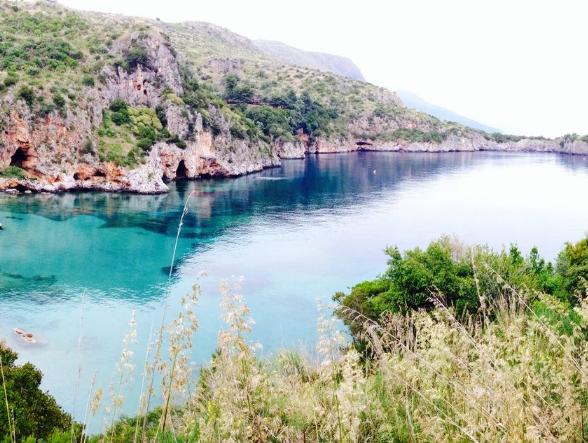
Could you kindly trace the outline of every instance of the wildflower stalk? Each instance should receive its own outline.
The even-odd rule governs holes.
[[[142,380],[141,385],[139,401],[137,417],[145,417],[146,413],[143,408],[144,404],[144,390],[146,378],[149,370],[149,355],[151,347],[151,343],[153,323],[151,323],[150,329],[148,337],[147,346],[143,368]],[[137,443],[138,438],[139,434],[139,425],[140,421],[136,419],[135,424],[135,430],[133,442]]]
[[[170,403],[172,392],[172,387],[174,380],[174,376],[176,367],[177,359],[177,355],[178,354],[174,355],[170,372],[169,388],[166,393],[166,397],[164,403],[164,407],[162,413],[161,420],[160,424],[161,432],[164,436],[166,425],[167,419]]]
[[[188,206],[191,199],[194,194],[194,191],[191,191],[185,201],[185,202],[178,226],[176,237],[173,250],[170,268],[169,276],[170,280],[173,275],[174,266],[178,243],[179,243],[179,239],[183,225],[185,216],[188,212]]]
[[[94,374],[91,383],[90,388],[87,399],[85,408],[84,409],[84,417],[82,423],[82,432],[81,439],[80,443],[84,443],[88,436],[87,435],[88,415],[90,410],[91,404],[92,395],[96,384],[96,374]]]

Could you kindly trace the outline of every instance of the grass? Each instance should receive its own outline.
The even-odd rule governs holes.
[[[20,167],[11,165],[7,167],[0,171],[0,178],[9,178],[26,179],[27,175],[25,171],[21,168]]]
[[[351,310],[345,312],[359,325],[375,357],[367,361],[352,347],[347,346],[330,313],[320,316],[317,350],[314,358],[288,349],[269,359],[260,359],[247,339],[252,323],[250,313],[235,285],[223,284],[222,308],[226,327],[219,335],[218,350],[189,390],[189,378],[178,369],[178,355],[186,355],[192,345],[190,337],[197,325],[195,319],[174,322],[175,333],[184,340],[172,353],[163,375],[168,380],[164,406],[137,418],[124,418],[101,436],[92,437],[92,441],[131,441],[139,429],[137,441],[308,441],[358,442],[371,441],[584,441],[588,428],[586,424],[588,351],[585,338],[588,331],[588,298],[583,298],[573,312],[577,319],[563,333],[554,314],[568,308],[552,297],[527,293],[502,283],[503,294],[482,312],[458,318],[455,312],[437,300],[437,308],[431,312],[413,312],[407,315],[391,314],[382,322],[374,322]],[[551,314],[550,321],[531,308],[530,300],[536,297]],[[187,394],[187,399],[172,408],[170,398]]]

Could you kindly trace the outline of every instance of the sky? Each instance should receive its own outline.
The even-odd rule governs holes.
[[[170,22],[194,20],[211,22],[253,39],[277,40],[302,49],[326,52],[349,57],[358,65],[367,81],[390,89],[411,91],[426,100],[511,134],[555,136],[570,133],[588,134],[588,59],[586,55],[588,2],[569,0],[497,0],[489,1],[467,0],[299,0],[295,1],[263,0],[59,0],[63,4],[74,8],[156,18]]]

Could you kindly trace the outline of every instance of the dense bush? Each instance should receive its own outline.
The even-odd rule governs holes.
[[[251,86],[240,81],[240,79],[234,74],[229,74],[225,79],[225,98],[228,102],[238,104],[246,104],[252,101],[254,97],[254,93]]]
[[[232,136],[238,138],[263,139],[266,143],[275,140],[289,141],[293,140],[298,131],[302,130],[313,139],[322,135],[329,135],[335,132],[334,124],[340,116],[334,108],[325,107],[305,92],[299,97],[291,88],[286,93],[265,98],[258,98],[250,85],[243,82],[235,74],[229,74],[225,79],[225,93],[222,98],[212,86],[196,80],[190,71],[185,66],[182,70],[184,90],[183,102],[202,115],[204,125],[216,135],[220,134],[220,129],[210,117],[209,107],[214,107],[220,110],[231,125],[230,131]]]
[[[31,87],[25,85],[20,88],[16,94],[17,98],[24,100],[30,108],[34,103],[35,99],[35,95],[34,92]]]
[[[4,85],[7,87],[9,87],[17,83],[18,81],[18,79],[17,75],[13,73],[9,73],[4,80]]]
[[[556,268],[559,279],[558,284],[551,290],[561,298],[568,298],[570,302],[574,301],[576,294],[585,290],[588,282],[588,237],[587,237],[574,244],[568,242],[558,257]]]
[[[312,99],[308,93],[303,93],[301,98],[297,101],[295,126],[297,130],[301,129],[312,137],[317,137],[323,135],[329,135],[332,128],[332,124],[339,116],[337,111],[333,108],[327,108],[320,103]]]
[[[250,106],[245,112],[246,117],[258,124],[265,136],[271,139],[288,139],[292,138],[293,124],[292,117],[292,113],[286,109],[276,108],[266,105],[261,106]]]
[[[69,67],[75,67],[83,57],[82,53],[72,47],[70,43],[60,38],[47,37],[46,39],[18,41],[14,39],[10,39],[0,40],[0,68],[7,70],[17,70],[21,71],[31,69],[62,70]]]
[[[437,299],[455,308],[460,313],[477,311],[480,307],[480,292],[491,298],[500,292],[496,281],[498,276],[514,285],[552,294],[568,304],[577,300],[576,293],[583,290],[585,281],[588,276],[588,237],[574,245],[568,244],[560,254],[555,267],[540,257],[535,247],[526,258],[514,245],[507,251],[499,253],[480,247],[469,249],[444,238],[432,243],[424,250],[417,248],[402,253],[396,248],[390,248],[386,251],[390,258],[387,271],[375,280],[361,283],[353,287],[348,294],[340,292],[334,296],[335,300],[345,307],[361,313],[374,320],[380,319],[385,312],[407,312],[417,309],[434,309]]]
[[[111,104],[109,108],[112,112],[111,117],[112,122],[119,126],[125,124],[132,122],[130,117],[127,103],[123,100],[119,99],[115,99]]]
[[[95,86],[95,82],[94,78],[90,75],[84,75],[82,79],[82,84],[85,86],[91,87]]]
[[[4,169],[0,171],[0,177],[2,177],[24,179],[27,177],[26,172],[21,168],[17,166],[9,166]]]
[[[55,93],[53,96],[53,102],[57,108],[62,109],[65,107],[66,103],[65,98],[59,93]]]
[[[489,134],[485,133],[484,136],[486,139],[494,141],[498,143],[515,142],[517,142],[524,138],[523,136],[510,135],[497,132],[496,132]]]
[[[39,439],[44,439],[48,437],[56,430],[69,430],[72,425],[71,417],[58,406],[53,397],[40,389],[42,373],[30,363],[26,363],[20,366],[16,364],[17,354],[0,341],[0,358],[3,374],[0,380],[0,390],[3,405],[0,417],[0,437],[8,437],[13,431],[18,442],[29,436],[34,436]],[[10,423],[4,406],[7,402],[10,410]]]
[[[98,130],[99,141],[98,146],[99,157],[104,161],[111,161],[121,166],[134,167],[140,162],[144,153],[149,151],[155,142],[159,140],[166,140],[171,137],[168,131],[164,129],[155,111],[145,107],[130,107],[124,100],[118,99],[112,102],[108,110],[104,112],[102,125]]]
[[[384,138],[391,140],[399,140],[397,139],[405,140],[411,142],[436,143],[442,143],[445,137],[442,133],[432,131],[430,132],[422,131],[418,129],[408,128],[399,128],[394,131],[390,134],[384,136]]]
[[[131,71],[136,69],[140,65],[148,68],[150,60],[147,49],[145,47],[138,45],[130,47],[128,51],[125,56],[125,69]]]

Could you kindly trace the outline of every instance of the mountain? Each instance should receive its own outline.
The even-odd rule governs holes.
[[[396,93],[407,107],[432,115],[442,120],[456,122],[465,126],[483,131],[489,133],[495,133],[502,132],[497,129],[468,118],[445,108],[429,103],[413,93],[408,91],[398,90]]]
[[[355,80],[365,81],[360,69],[348,58],[325,53],[306,51],[295,48],[280,42],[263,40],[254,40],[254,45],[260,50],[271,57],[283,63],[323,71],[329,72]]]
[[[11,192],[91,189],[148,193],[167,192],[167,181],[212,176],[236,176],[279,165],[283,159],[323,153],[373,150],[437,152],[487,150],[531,150],[582,154],[588,152],[588,139],[573,135],[553,140],[490,134],[407,108],[393,91],[330,72],[289,64],[259,49],[255,42],[218,26],[201,22],[166,23],[156,20],[70,10],[52,2],[0,2],[0,189]]]

